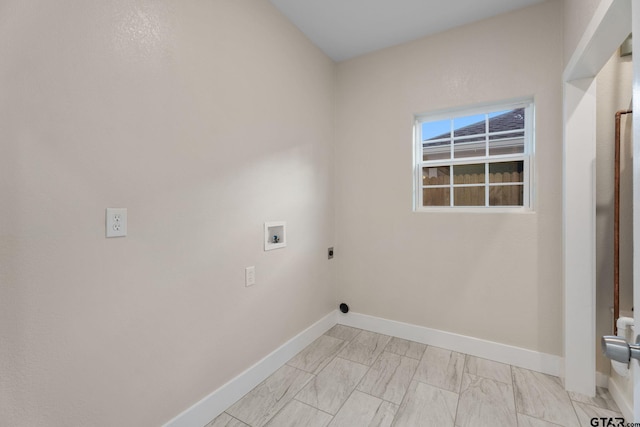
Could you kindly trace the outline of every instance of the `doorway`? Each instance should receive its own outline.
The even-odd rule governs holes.
[[[611,2],[602,2],[564,73],[564,112],[563,183],[564,189],[563,224],[564,287],[564,327],[565,389],[593,396],[596,386],[596,353],[599,343],[596,337],[596,150],[597,93],[596,76],[632,30],[632,21],[640,34],[640,7],[632,8],[631,0],[620,0]],[[640,188],[633,188],[633,215],[634,231],[633,242],[640,242]],[[633,181],[637,183],[640,176],[640,150],[637,137],[634,153]],[[635,306],[640,296],[639,278],[634,278]],[[640,254],[635,253],[633,261],[635,271],[640,271]],[[640,420],[640,402],[635,401],[634,418]],[[640,372],[635,372],[636,392],[639,396]],[[635,66],[635,87],[640,82],[639,73]],[[635,120],[633,134],[637,136],[639,120]]]

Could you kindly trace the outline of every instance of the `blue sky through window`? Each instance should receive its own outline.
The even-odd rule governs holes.
[[[451,128],[451,122],[452,121],[449,119],[439,121],[431,122],[422,122],[422,139],[427,140],[440,135],[450,132]]]
[[[422,122],[422,137],[423,141],[446,134],[451,132],[451,128],[453,125],[454,132],[456,130],[485,120],[485,114],[478,114],[478,115],[459,117],[452,120],[449,119],[431,122]],[[505,114],[509,112],[509,110],[488,113],[489,119]]]

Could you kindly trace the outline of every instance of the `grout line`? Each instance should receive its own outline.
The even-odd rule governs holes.
[[[354,392],[355,391],[358,389],[354,387],[354,388],[349,394],[347,397],[342,403],[336,412],[335,415],[332,415],[332,422],[335,417],[342,409],[348,400],[350,399]],[[366,373],[365,374],[366,376]]]
[[[267,419],[263,426],[266,425],[286,407],[307,385],[310,382],[316,377],[316,375],[295,367],[290,367],[308,375],[309,373],[310,377],[301,386],[297,393],[288,400],[277,412]],[[247,422],[244,423],[252,427],[254,427]],[[265,381],[269,378],[272,376],[269,376]],[[251,390],[252,392],[255,388]],[[286,395],[286,390],[285,393]]]
[[[315,376],[319,375],[322,372],[327,368],[327,366],[331,364],[338,356],[342,351],[345,348],[349,345],[349,341],[343,340],[343,345],[336,351],[332,354],[328,356],[327,357],[328,361],[316,374],[315,370],[311,373]],[[321,365],[324,361],[323,362],[319,364]]]
[[[346,343],[350,343],[351,342],[364,330],[359,328],[356,328],[344,325],[336,324],[334,327],[339,325],[345,328],[353,329],[359,331],[350,339],[345,339],[336,337],[331,335],[327,335],[328,331],[323,334],[329,337],[339,339],[345,341]],[[329,330],[333,329],[333,327],[329,329]]]
[[[384,351],[379,354],[371,365],[367,365],[357,362],[356,362],[340,357],[337,355],[333,358],[339,358],[343,360],[362,365],[367,367],[367,370],[362,377],[354,387],[346,398],[337,410],[335,415],[332,415],[332,422],[335,417],[342,409],[346,403],[351,397],[356,390],[359,391],[357,388],[370,371],[372,367],[379,358]],[[355,340],[355,335],[354,338]],[[374,397],[376,396],[371,396]]]
[[[418,370],[426,352],[429,346],[426,344],[425,350],[422,355],[414,372],[410,380],[407,388],[395,414],[392,421],[392,426],[394,424],[400,414],[402,409],[403,409],[403,405],[406,405],[410,391],[412,387],[412,383],[420,381],[415,380]]]
[[[273,419],[289,405],[294,398],[293,397],[285,404],[274,414],[267,420],[261,425],[266,426],[273,420]],[[255,426],[250,425],[250,427],[254,427]]]
[[[454,425],[458,425],[456,423],[458,419],[458,415],[460,399],[462,384],[462,383],[464,379],[465,372],[467,365],[468,355],[464,353],[464,361],[462,369],[462,376],[458,392],[457,394],[458,396],[456,404],[456,409],[454,417]]]
[[[365,367],[369,368],[373,365],[367,365],[363,363],[357,362],[338,355],[336,355],[335,358],[338,358],[348,362],[355,363]]]
[[[427,382],[427,380],[424,381],[420,380],[414,380],[416,381],[429,386],[432,387],[451,393],[458,394],[459,396],[459,390],[460,392],[462,382],[462,378],[461,377],[460,384],[457,388],[457,391],[448,389],[443,387],[439,385],[437,385]],[[430,347],[444,350],[449,351],[453,354],[460,354],[466,357],[466,353],[463,353],[450,350],[447,350],[440,347],[432,346],[428,346]],[[464,363],[463,365],[463,371],[464,369]],[[420,363],[423,360],[421,359]],[[426,355],[426,351],[425,349],[425,353]],[[424,360],[424,356],[423,354],[423,358]],[[464,370],[463,373],[464,375]]]
[[[516,395],[516,386],[513,368],[513,366],[509,364],[510,378],[511,376],[512,393],[514,401],[514,407],[516,415],[516,423],[519,427],[520,424],[518,415],[518,411]]]
[[[399,404],[391,401],[387,399],[377,396],[374,395],[370,393],[360,390],[356,388],[354,391],[357,391],[363,394],[365,394],[369,396],[391,404],[395,406],[399,406]],[[406,396],[406,392],[405,390],[405,394]],[[403,394],[403,398],[404,400],[404,396]]]
[[[552,425],[552,426],[565,427],[565,426],[537,417],[519,412],[516,411],[516,418],[518,414],[519,415],[520,415],[535,419],[536,420]]]
[[[463,379],[467,362],[467,354],[463,353],[453,352],[452,350],[452,355],[453,357],[455,353],[461,354],[463,357],[463,363],[460,375],[460,382],[457,388],[457,393],[459,396],[461,392]]]
[[[379,354],[375,357],[370,365],[363,363],[354,361],[340,355],[346,347],[355,342],[365,330],[344,325],[342,326],[359,331],[350,339],[344,339],[324,334],[329,337],[343,341],[338,350],[328,355],[318,366],[324,364],[323,368],[316,373],[308,371],[288,364],[297,354],[287,361],[285,365],[293,369],[309,375],[309,379],[301,386],[300,391],[293,396],[273,415],[267,420],[265,424],[269,423],[294,400],[332,417],[330,423],[334,420],[336,415],[342,410],[346,403],[353,395],[355,391],[357,391],[380,401],[379,409],[382,402],[387,402],[397,409],[396,410],[392,420],[392,424],[396,422],[403,406],[406,407],[409,403],[409,396],[411,387],[413,383],[422,383],[440,390],[456,393],[457,397],[456,407],[453,419],[454,423],[458,421],[462,388],[462,384],[465,374],[471,375],[467,371],[471,355],[450,350],[452,357],[457,353],[463,355],[464,359],[461,372],[460,383],[457,388],[457,392],[436,386],[425,381],[421,381],[417,379],[419,370],[422,363],[427,363],[425,356],[430,347],[436,347],[424,344],[424,349],[418,359],[413,357],[386,350],[388,345],[394,338],[408,342],[410,346],[413,341],[399,338],[384,334],[380,334],[370,331],[373,334],[382,336],[391,337],[386,343]],[[301,391],[331,364],[337,358],[363,366],[367,368],[364,374],[351,391],[336,412],[336,414],[332,414],[313,405],[302,401],[297,398]],[[399,404],[364,391],[358,389],[362,382],[372,371],[372,367],[378,363],[380,359],[385,352],[399,357],[417,361],[416,367],[408,382],[407,386],[401,399]],[[559,425],[552,422],[519,411],[516,395],[517,397],[516,369],[522,369],[509,364],[494,361],[490,359],[478,358],[480,359],[487,360],[509,366],[510,381],[517,425],[520,425],[518,418],[519,415],[530,417],[547,422],[553,425]],[[584,404],[595,409],[605,410],[618,413],[616,411],[593,404],[573,400],[570,395],[565,389],[565,393],[571,402],[574,415],[579,423],[577,411],[576,403]],[[477,377],[487,379],[498,383],[509,384],[481,375],[477,375]],[[237,401],[239,401],[266,381],[268,377]],[[236,420],[244,423],[244,421],[230,414],[225,409],[224,413]]]
[[[417,370],[417,366],[410,378],[406,389],[403,394],[402,399],[400,399],[400,403],[393,402],[383,397],[374,395],[371,393],[366,392],[358,388],[367,375],[368,375],[372,368],[381,357],[385,353],[398,357],[402,359],[404,357],[410,360],[416,360],[419,365],[419,360],[417,359],[395,353],[386,349],[389,344],[391,340],[389,341],[381,353],[377,357],[365,375],[357,385],[355,390],[380,400],[384,402],[387,402],[395,406],[399,407],[407,393],[408,390]]]
[[[552,379],[557,379],[557,376],[551,375],[529,370],[525,368],[519,368],[511,365],[514,385],[514,396],[515,398],[516,383],[514,374],[516,369],[519,369],[531,372],[533,376],[535,381],[539,381],[535,378],[537,374],[538,375],[543,375],[544,377],[548,377]],[[571,406],[572,412],[574,414],[577,425],[580,425],[580,419],[578,416],[576,408],[567,391],[565,391],[561,384],[562,390],[568,399]],[[519,411],[516,406],[516,414],[526,415],[526,416],[549,423],[553,425],[560,425],[556,423],[532,414],[528,414]],[[547,387],[543,385],[544,391],[552,393]],[[525,377],[524,379],[525,383],[527,380]]]
[[[569,394],[565,389],[564,391],[567,396],[567,397],[575,415],[578,425],[581,425],[580,418],[578,415],[576,408],[576,406],[571,398]]]
[[[337,415],[352,395],[355,390],[357,390],[357,386],[361,383],[362,379],[368,374],[372,367],[378,359],[383,352],[380,352],[371,365],[368,365],[348,359],[344,357],[340,357],[339,355],[345,347],[359,335],[362,331],[362,330],[353,337],[351,341],[343,340],[346,343],[340,349],[339,351],[335,352],[333,356],[329,362],[317,373],[319,374],[325,370],[335,359],[340,359],[349,362],[358,364],[367,368],[367,370],[363,376],[354,387],[351,391],[347,397],[342,403],[336,412]],[[300,402],[306,404],[314,408],[323,411],[319,408],[317,408],[304,402]],[[299,392],[291,399],[299,400],[295,398],[300,392]],[[332,416],[332,421],[335,415],[328,414]],[[324,411],[323,412],[328,413]]]
[[[609,411],[618,413],[622,413],[619,409],[618,407],[618,410],[613,409],[612,410],[610,406],[608,406],[610,402],[616,403],[612,399],[608,399],[604,397],[602,397],[602,399],[607,407],[604,407],[600,405],[593,401],[589,402],[591,403],[586,402],[578,401],[580,400],[571,399],[572,402],[574,402],[587,405],[601,409]],[[594,399],[596,398],[591,398]]]
[[[509,385],[510,383],[513,387],[513,380],[511,370],[511,365],[505,363],[494,361],[490,359],[482,358],[466,354],[466,358],[474,358],[478,360],[482,360],[501,365],[506,365],[509,369],[509,382],[504,381],[484,375],[476,371],[477,372],[473,374],[465,371],[465,373],[471,375],[481,378],[493,381],[500,383]],[[466,369],[466,364],[465,367]]]
[[[302,401],[298,399],[294,396],[291,400],[291,401],[295,401],[294,400],[299,403],[314,409],[328,415],[332,417],[333,420],[334,415],[326,411],[316,407],[308,403]]]
[[[250,425],[246,423],[245,423],[241,420],[236,417],[234,417],[226,412],[223,413],[226,414],[234,420],[235,420],[242,423],[246,425]]]
[[[585,404],[600,409],[607,410],[613,412],[621,413],[621,411],[612,409],[609,405],[609,403],[613,399],[605,397],[608,391],[604,392],[600,397],[606,407],[598,403],[597,400],[599,396],[598,394],[598,390],[601,387],[596,387],[596,394],[593,398],[588,398],[590,402],[587,402],[572,398],[572,393],[570,392],[568,393],[571,402],[577,402],[575,403]],[[583,396],[578,393],[573,393],[578,396]]]
[[[593,408],[596,410],[606,411],[611,412],[622,415],[623,414],[619,411],[612,410],[608,408],[603,408],[603,407],[588,403],[572,400],[571,401],[572,404],[576,404],[583,405]],[[576,405],[574,405],[574,410],[575,408]]]

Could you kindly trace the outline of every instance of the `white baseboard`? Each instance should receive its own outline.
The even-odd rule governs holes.
[[[609,376],[600,372],[596,372],[596,386],[599,387],[608,388],[609,382]]]
[[[562,376],[563,370],[563,357],[544,353],[499,343],[401,322],[381,318],[357,313],[351,312],[347,314],[338,313],[337,323],[358,328],[434,346],[520,367],[555,376]]]
[[[207,424],[282,366],[290,359],[336,324],[337,311],[333,311],[288,341],[248,369],[183,412],[165,424],[164,427],[200,427]]]
[[[633,402],[629,401],[625,396],[622,390],[615,380],[616,379],[611,378],[608,384],[608,388],[611,395],[614,400],[618,406],[625,419],[630,422],[634,420]]]

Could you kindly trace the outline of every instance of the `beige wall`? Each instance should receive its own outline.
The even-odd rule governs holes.
[[[599,336],[612,334],[613,317],[610,310],[613,305],[613,264],[614,190],[614,153],[615,115],[616,111],[630,109],[632,94],[632,65],[631,56],[621,58],[617,50],[597,76],[597,114],[596,209],[596,267],[597,319],[596,334],[598,347],[597,352],[597,371],[609,373],[610,364],[599,349]],[[622,116],[621,123],[621,190],[620,261],[620,296],[621,310],[630,311],[633,304],[632,259],[633,246],[632,233],[632,166],[631,121],[628,116]]]
[[[563,29],[564,27],[564,65],[567,65],[581,39],[597,8],[603,0],[563,0],[564,8],[563,14],[564,18]]]
[[[325,255],[334,235],[332,167],[335,65],[265,0],[206,1],[7,1],[3,2],[0,15],[0,219],[0,424],[8,426],[159,426],[225,383],[334,308],[333,275]],[[128,207],[130,235],[123,239],[104,239],[104,208]],[[287,220],[288,248],[264,253],[262,246],[263,221]],[[244,288],[244,267],[256,265],[257,286]]]
[[[562,354],[562,254],[561,250],[562,166],[562,42],[562,3],[548,2],[338,64],[336,151],[336,197],[338,253],[338,295],[357,312],[415,324],[558,355]],[[528,214],[468,213],[412,213],[412,127],[414,114],[523,96],[536,97],[536,211]]]

